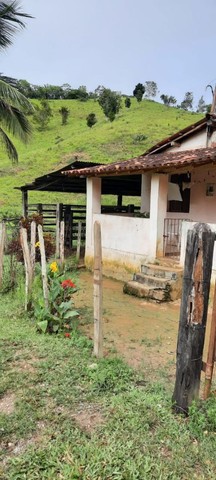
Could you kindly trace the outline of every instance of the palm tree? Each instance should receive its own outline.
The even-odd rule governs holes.
[[[21,28],[25,28],[25,24],[22,20],[22,18],[32,18],[31,16],[21,11],[20,10],[20,2],[16,0],[12,1],[0,2],[0,50],[4,49],[13,43],[13,37],[17,32]]]
[[[20,138],[23,142],[27,142],[31,133],[31,126],[27,118],[25,113],[33,109],[31,103],[15,87],[16,83],[14,80],[0,75],[0,138],[7,151],[9,158],[16,162],[18,161],[18,154],[16,149],[5,130]],[[20,5],[19,1],[10,1],[8,2],[0,2],[0,51],[3,50],[12,44],[14,34],[16,34],[18,29],[26,27],[21,18],[26,17],[32,18],[31,16],[20,11]]]

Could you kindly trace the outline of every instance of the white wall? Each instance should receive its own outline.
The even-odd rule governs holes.
[[[206,127],[204,127],[204,129],[200,132],[184,140],[183,138],[180,146],[175,147],[171,147],[170,152],[178,151],[182,151],[199,148],[206,148],[207,146],[207,140]]]
[[[181,250],[180,261],[180,265],[184,266],[185,257],[187,238],[187,232],[192,229],[196,222],[190,222],[184,221],[182,224],[181,244]],[[216,246],[214,247],[213,264],[213,275],[215,278],[216,274]],[[213,223],[208,223],[209,226],[213,232],[216,232],[216,223],[212,224]]]
[[[189,213],[185,213],[167,212],[167,218],[181,218],[196,221],[210,223],[216,223],[216,167],[201,167],[194,170],[191,175],[191,190],[190,205],[190,209]],[[206,189],[208,184],[215,184],[215,196],[206,196]]]
[[[150,219],[129,217],[130,216],[125,216],[102,214],[93,214],[93,222],[97,220],[101,225],[102,240],[103,260],[108,261],[116,261],[128,267],[140,267],[141,262],[144,261],[149,254],[150,248]],[[93,255],[93,243],[91,254]]]

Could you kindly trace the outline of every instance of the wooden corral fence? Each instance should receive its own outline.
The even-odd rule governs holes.
[[[86,207],[82,205],[56,204],[28,204],[28,216],[38,213],[43,216],[43,229],[45,232],[49,232],[56,235],[56,226],[58,230],[61,221],[64,221],[65,226],[64,239],[65,243],[65,247],[69,249],[73,248],[77,242],[78,232],[78,225],[80,221],[82,224],[82,235],[81,240],[85,243],[86,219]]]

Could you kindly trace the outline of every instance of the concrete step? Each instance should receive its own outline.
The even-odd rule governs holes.
[[[183,273],[183,269],[181,267],[177,267],[165,266],[153,264],[144,264],[146,265],[141,265],[141,273],[145,275],[148,275],[152,277],[164,278],[164,279],[172,281],[182,278]]]
[[[152,276],[148,274],[140,273],[135,273],[133,279],[135,281],[141,283],[152,288],[156,288],[165,289],[167,286],[168,285],[172,283],[173,281],[168,279],[164,277]]]
[[[153,288],[133,280],[126,283],[123,288],[123,292],[126,294],[133,295],[140,298],[144,298],[148,300],[153,300],[159,303],[163,302],[168,301],[170,300],[169,295],[169,291],[168,293],[165,289],[159,288]]]

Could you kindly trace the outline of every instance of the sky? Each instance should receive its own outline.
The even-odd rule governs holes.
[[[216,85],[215,47],[216,35],[215,25],[216,13],[216,0],[94,0],[61,0],[60,3],[54,0],[21,0],[22,10],[35,17],[26,21],[26,29],[19,32],[14,39],[14,44],[1,54],[0,73],[19,79],[25,79],[34,84],[46,84],[61,85],[68,82],[74,89],[84,84],[88,91],[93,91],[99,84],[131,96],[136,83],[152,80],[157,83],[161,94],[174,95],[180,104],[186,91],[193,91],[196,105],[202,94],[207,103],[211,103],[211,90],[206,88],[207,84]]]

